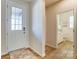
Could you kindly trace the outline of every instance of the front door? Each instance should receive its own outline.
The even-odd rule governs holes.
[[[7,22],[8,26],[7,24],[7,34],[8,32],[7,37],[8,41],[7,39],[8,43],[8,50],[9,52],[17,49],[23,48],[28,45],[27,42],[28,44],[27,40],[28,42],[28,36],[29,38],[28,32],[29,34],[28,27],[28,23],[27,25],[28,20],[27,17],[29,16],[26,16],[27,11],[28,13],[26,6],[24,6],[24,5],[13,2],[9,1],[8,4],[7,12],[8,10],[7,15],[8,19]]]

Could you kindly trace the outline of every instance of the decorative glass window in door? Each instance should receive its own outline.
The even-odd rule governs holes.
[[[12,7],[12,11],[11,20],[11,30],[22,30],[22,16],[23,18],[22,13],[23,13],[22,9],[14,7]]]

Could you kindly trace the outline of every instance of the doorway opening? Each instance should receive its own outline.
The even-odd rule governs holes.
[[[57,13],[57,44],[58,44],[64,41],[69,41],[73,43],[74,43],[74,13],[73,15],[74,11],[73,10],[69,10],[69,11],[59,13],[58,15]]]
[[[56,40],[57,44],[57,47],[62,49],[62,51],[66,56],[67,54],[67,58],[73,58],[74,56],[73,57],[75,47],[74,49],[74,21],[75,19],[74,14],[74,10],[70,10],[68,11],[62,12],[58,14],[57,15],[57,42]]]

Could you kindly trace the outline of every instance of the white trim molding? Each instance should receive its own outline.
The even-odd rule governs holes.
[[[29,48],[31,49],[35,52],[42,57],[46,56],[45,55],[45,53],[42,54],[36,50],[32,47]]]
[[[52,45],[47,43],[46,45],[51,47],[54,48],[58,48],[58,46]]]
[[[4,52],[0,54],[2,55],[1,56],[8,54],[8,52]]]

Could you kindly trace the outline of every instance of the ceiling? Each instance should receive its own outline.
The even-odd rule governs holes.
[[[45,6],[47,7],[52,4],[56,3],[56,2],[60,0],[45,0]]]
[[[33,0],[25,0],[23,1],[28,1],[29,2]]]
[[[50,5],[55,3],[61,0],[45,0],[45,5],[46,7],[50,6]],[[30,2],[34,0],[32,0],[23,0],[25,2]],[[12,0],[15,1],[17,0]],[[20,0],[18,0],[18,1],[19,1]],[[21,0],[21,1],[22,1],[22,0]]]

